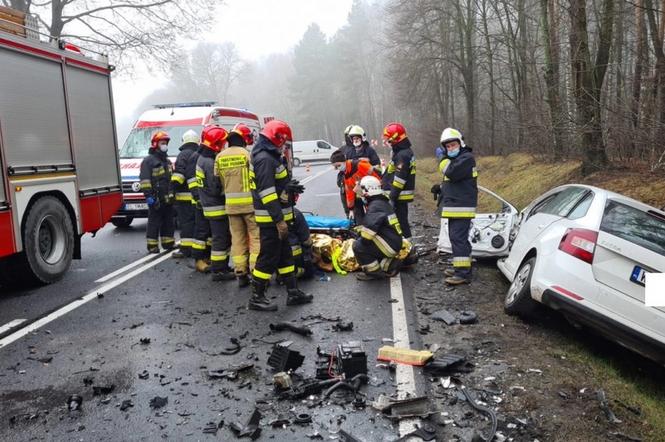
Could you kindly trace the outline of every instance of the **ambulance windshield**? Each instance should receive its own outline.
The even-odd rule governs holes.
[[[157,131],[167,131],[170,137],[168,157],[176,157],[179,151],[181,144],[182,135],[188,130],[193,130],[198,133],[202,130],[202,126],[169,126],[167,127],[155,127],[133,128],[127,138],[123,146],[120,150],[120,158],[142,158],[146,156],[148,152],[152,135]]]

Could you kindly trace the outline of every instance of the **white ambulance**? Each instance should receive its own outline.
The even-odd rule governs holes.
[[[142,160],[148,153],[152,134],[157,131],[166,131],[169,135],[171,140],[169,144],[169,156],[173,164],[179,152],[182,136],[186,131],[191,129],[199,133],[205,125],[216,124],[230,130],[238,123],[243,123],[252,129],[257,140],[261,126],[259,116],[249,111],[219,106],[214,102],[195,102],[157,105],[152,109],[145,111],[137,121],[132,129],[119,153],[122,179],[123,199],[123,205],[110,221],[117,227],[128,227],[135,218],[147,218],[148,208],[143,194],[140,189],[139,180],[140,167]]]

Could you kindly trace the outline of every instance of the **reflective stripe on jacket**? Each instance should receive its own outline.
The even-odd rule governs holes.
[[[367,207],[367,211],[362,224],[359,228],[361,239],[364,241],[373,243],[386,257],[391,258],[397,255],[401,249],[402,245],[402,233],[400,224],[388,199],[382,195],[368,198]]]
[[[209,149],[201,149],[197,162],[196,169],[196,177],[199,189],[199,194],[204,216],[210,219],[217,219],[226,216],[225,197],[223,193],[220,180],[214,175],[215,161],[215,153]]]
[[[149,153],[143,160],[141,164],[139,177],[141,189],[146,197],[152,197],[163,202],[167,200],[172,192],[171,176],[172,174],[172,163],[168,158],[167,154],[156,149],[150,149]]]
[[[254,173],[253,196],[256,222],[260,225],[273,225],[282,220],[293,221],[293,210],[286,197],[286,186],[290,179],[290,174],[281,158],[281,154],[275,145],[263,135],[259,135],[259,142],[253,147],[251,158]]]
[[[443,203],[442,201],[441,218],[475,218],[476,212],[478,195],[477,180],[478,173],[476,167],[476,163],[472,153],[472,149],[466,146],[460,148],[461,150],[458,156],[454,158],[445,157],[440,163],[439,168],[443,180],[441,188]]]
[[[228,214],[245,214],[254,212],[253,198],[250,173],[252,173],[249,153],[245,148],[238,146],[232,146],[225,149],[216,156],[215,163],[215,173],[219,178],[225,196],[226,208]]]
[[[416,173],[416,161],[415,156],[411,148],[411,144],[408,138],[406,138],[400,142],[392,145],[392,157],[382,177],[382,187],[387,192],[391,202],[413,202],[414,196]]]

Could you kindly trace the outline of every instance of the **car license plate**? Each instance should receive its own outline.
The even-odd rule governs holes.
[[[645,277],[646,273],[644,269],[639,266],[635,266],[630,277],[631,281],[643,286],[645,286]]]
[[[148,205],[145,203],[129,203],[125,205],[125,209],[128,210],[137,210],[135,211],[142,210],[148,210]]]

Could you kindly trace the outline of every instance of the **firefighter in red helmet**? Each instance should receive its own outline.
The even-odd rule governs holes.
[[[169,250],[173,249],[175,244],[174,233],[174,214],[173,203],[175,198],[171,181],[172,165],[168,157],[168,146],[170,138],[167,132],[157,130],[152,137],[148,155],[143,159],[140,169],[140,187],[145,196],[148,207],[148,223],[146,231],[148,253],[160,253],[159,245],[160,241],[163,248]]]
[[[233,280],[235,277],[229,266],[229,257],[231,242],[228,218],[225,203],[225,196],[219,179],[215,174],[215,157],[226,146],[228,133],[223,127],[212,125],[204,127],[201,138],[201,146],[196,166],[196,176],[198,188],[198,195],[204,219],[197,224],[194,242],[194,248],[197,271],[207,270],[206,256],[208,234],[210,238],[210,269],[213,281]]]
[[[399,123],[390,123],[384,127],[383,137],[391,147],[392,151],[391,160],[382,177],[382,187],[388,194],[389,198],[402,229],[404,238],[411,239],[411,232],[408,217],[408,204],[414,200],[414,195],[416,172],[416,159],[404,126]]]
[[[281,159],[285,144],[293,139],[290,127],[285,122],[278,120],[269,121],[260,133],[258,142],[252,150],[254,207],[255,211],[255,219],[259,227],[260,247],[258,258],[252,273],[252,296],[248,305],[249,309],[263,311],[273,311],[278,308],[267,299],[266,292],[269,281],[276,270],[287,287],[287,305],[297,305],[312,302],[313,296],[298,290],[293,254],[288,238],[288,223],[292,223],[294,219],[292,191],[303,192],[297,181],[292,181],[290,174]]]

